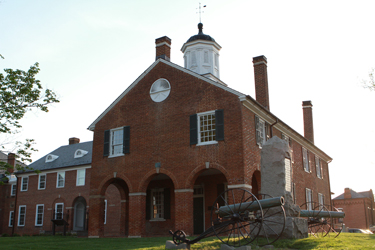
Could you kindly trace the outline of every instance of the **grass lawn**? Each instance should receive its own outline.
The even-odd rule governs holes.
[[[165,244],[166,240],[171,240],[171,237],[137,238],[138,239],[120,238],[101,238],[97,239],[79,238],[68,236],[30,236],[26,237],[0,237],[0,250],[15,250],[20,249],[24,250],[33,249],[37,250],[46,249],[50,250],[57,249],[79,250],[114,249],[127,249],[158,250],[165,249]],[[275,248],[294,249],[375,249],[375,235],[370,235],[347,233],[342,233],[338,238],[327,237],[317,239],[313,237],[297,240],[280,240],[274,243]],[[211,237],[191,246],[191,249],[213,250],[220,249],[220,243],[217,238]]]

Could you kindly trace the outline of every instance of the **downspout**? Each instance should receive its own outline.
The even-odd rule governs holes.
[[[270,126],[270,136],[272,139],[273,135],[273,126],[277,124],[278,122],[278,118],[276,118],[276,121],[272,124]]]
[[[16,181],[16,186],[15,201],[13,215],[13,224],[11,236],[13,237],[14,233],[14,230],[16,226],[16,222],[17,214],[16,216],[17,208],[17,201],[19,186],[18,187],[19,181],[17,176],[15,173]],[[17,226],[18,224],[18,219],[17,221]]]

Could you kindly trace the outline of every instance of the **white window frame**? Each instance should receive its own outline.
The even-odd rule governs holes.
[[[57,173],[56,184],[56,188],[64,188],[65,186],[65,171],[60,171],[58,172]],[[62,182],[63,183],[61,187],[59,184],[60,178],[60,175],[63,177]]]
[[[312,204],[313,200],[312,197],[313,199],[312,194],[312,190],[308,188],[306,188],[306,204],[307,210],[313,210]]]
[[[76,181],[76,186],[83,186],[85,185],[85,181],[86,169],[79,169],[77,170]],[[79,175],[80,171],[82,173],[83,171],[83,178],[82,176],[80,177],[79,178],[80,173]],[[81,179],[82,181],[83,179],[83,183],[79,183]]]
[[[164,188],[159,188],[157,189],[151,189],[151,217],[150,221],[165,221],[164,216],[165,216],[164,211],[165,213],[164,202]],[[157,202],[155,198],[154,200],[155,193],[156,194],[159,193],[160,197],[159,204],[154,204]],[[155,208],[157,211],[156,214],[155,213]],[[160,211],[158,211],[159,210],[160,208]],[[156,209],[155,207],[156,205]],[[158,207],[159,205],[159,209]]]
[[[318,199],[319,205],[320,207],[324,206],[324,198],[325,198],[323,194],[319,193],[318,194]]]
[[[28,176],[26,177],[22,177],[21,185],[20,189],[22,190],[19,190],[23,192],[28,190],[28,186],[29,178]],[[24,184],[26,185],[26,187],[24,190]],[[25,180],[27,180],[26,183],[27,184],[25,184]]]
[[[15,196],[16,194],[17,189],[17,185],[16,184],[12,184],[11,187],[11,196]]]
[[[322,170],[320,158],[317,156],[315,156],[315,160],[316,172],[318,178],[323,179]]]
[[[105,198],[104,203],[105,201],[104,212],[104,224],[106,224],[107,216],[107,201]]]
[[[198,141],[197,146],[202,145],[217,144],[218,142],[216,139],[216,121],[215,110],[211,111],[210,111],[199,113],[197,115],[197,123],[198,137]],[[211,115],[215,118],[210,120],[214,122],[212,122],[210,126],[209,124],[208,127],[211,126],[211,129],[209,129],[202,131],[201,126],[201,117],[209,116],[210,115]],[[210,132],[212,131],[214,135],[210,135],[211,138],[212,136],[212,140],[206,141],[202,141],[203,139],[201,133],[207,132],[209,133]]]
[[[113,157],[124,156],[123,149],[123,137],[124,127],[121,127],[113,129],[110,130],[110,134],[109,157]],[[117,131],[121,131],[122,132],[121,143],[116,143],[114,146],[113,140],[115,139],[114,135]],[[116,146],[120,146],[121,150],[120,149],[120,153],[115,153],[113,148]]]
[[[61,206],[61,218],[58,219],[62,219],[63,219],[64,205],[64,203],[56,203],[55,206],[55,210],[54,217],[55,221],[57,218],[58,220],[57,213],[58,209],[57,209],[60,204]]]
[[[36,226],[43,226],[44,210],[44,204],[37,204],[36,207],[35,225]],[[38,216],[41,215],[41,223],[38,223]],[[39,213],[38,208],[41,207],[42,207],[42,211],[43,212]]]
[[[302,147],[302,151],[303,163],[304,169],[307,173],[311,173],[311,171],[309,159],[309,154],[306,148]]]
[[[10,211],[9,216],[8,226],[11,227],[13,227],[14,223],[14,211]]]
[[[38,190],[42,190],[46,189],[46,174],[39,174],[38,181]],[[41,183],[44,183],[44,188],[42,188],[40,187]],[[45,181],[41,182],[41,177],[44,176],[44,180]]]
[[[256,131],[256,141],[259,147],[262,148],[262,146],[266,141],[266,136],[267,138],[266,131],[266,124],[264,120],[257,116]]]
[[[18,220],[18,224],[16,225],[21,226],[25,226],[26,218],[26,205],[20,205],[19,207]],[[21,216],[23,216],[23,224],[19,223],[21,222]],[[21,212],[21,208],[24,208],[24,212],[22,215]]]

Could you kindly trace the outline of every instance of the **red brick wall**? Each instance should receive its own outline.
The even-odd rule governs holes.
[[[372,224],[373,217],[372,217],[370,208],[372,207],[370,199],[366,198],[353,198],[351,199],[347,199],[333,200],[333,205],[337,208],[342,208],[345,213],[345,217],[343,221],[347,228],[351,228],[368,229]]]

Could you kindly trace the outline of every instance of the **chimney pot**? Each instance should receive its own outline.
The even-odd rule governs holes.
[[[171,42],[171,40],[169,37],[165,36],[155,39],[156,49],[156,59],[154,60],[159,60],[157,59],[161,58],[165,60],[170,61]]]
[[[351,189],[349,188],[345,188],[344,197],[344,199],[348,199],[352,198],[351,193]]]
[[[7,159],[7,163],[12,166],[15,167],[15,154],[13,153],[9,153]],[[10,168],[9,168],[6,170],[10,173],[13,173],[14,171],[14,169]]]
[[[69,138],[69,145],[76,144],[80,143],[80,139],[75,137],[71,137],[73,138]]]
[[[253,57],[253,61],[254,73],[255,84],[256,100],[264,107],[268,110],[270,110],[269,99],[268,81],[267,70],[267,58],[263,55],[257,57]]]
[[[304,101],[302,102],[303,110],[304,128],[304,137],[310,141],[310,142],[314,143],[314,135],[313,122],[312,105],[311,101]]]

